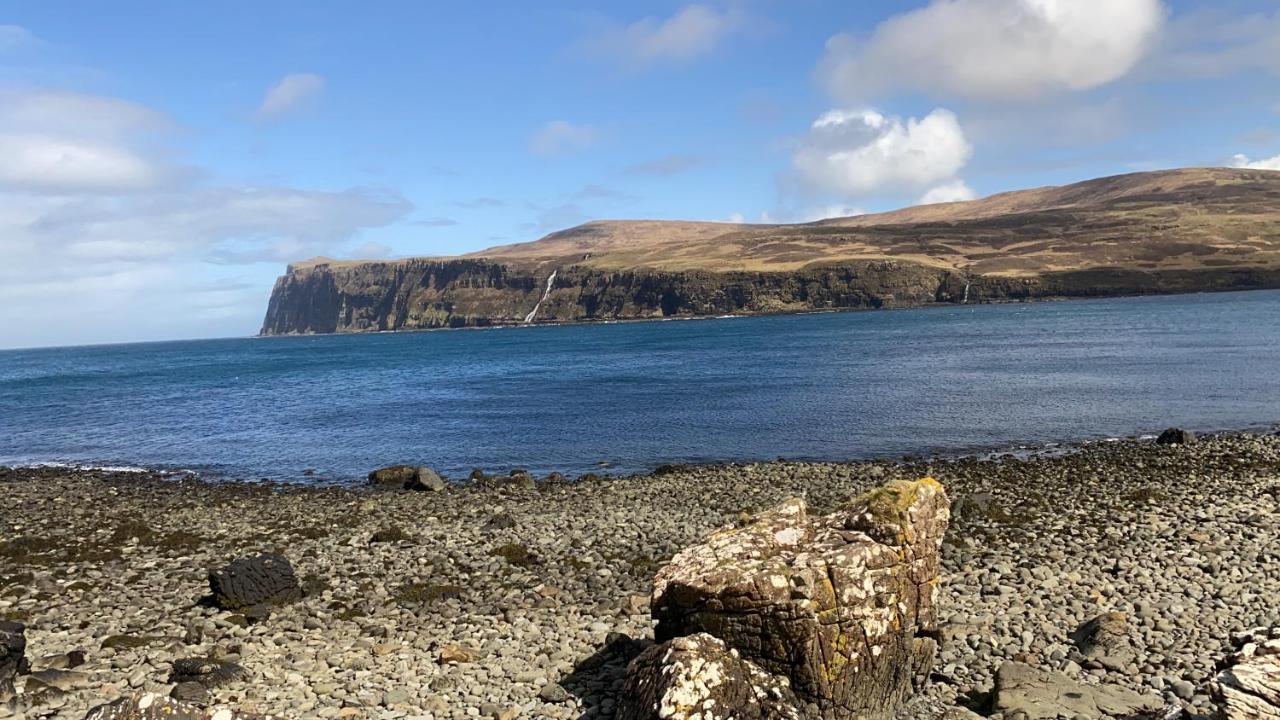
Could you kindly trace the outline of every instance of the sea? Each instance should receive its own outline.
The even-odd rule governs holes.
[[[359,482],[370,469],[397,463],[426,464],[455,479],[477,467],[494,474],[521,467],[535,474],[635,473],[663,464],[786,459],[838,460],[1019,451],[1153,434],[1171,425],[1202,431],[1275,428],[1280,419],[1280,291],[1245,292],[876,311],[372,334],[222,339],[0,351],[0,465],[58,464],[196,472],[210,478],[326,483]]]

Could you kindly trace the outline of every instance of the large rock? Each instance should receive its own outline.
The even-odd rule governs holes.
[[[288,558],[272,553],[265,553],[255,556],[238,558],[221,569],[210,571],[208,579],[214,602],[219,607],[226,610],[237,610],[286,604],[302,598],[302,591]]]
[[[272,716],[243,713],[226,708],[214,708],[204,709],[189,703],[148,692],[138,692],[114,702],[96,707],[88,712],[84,720],[271,720]]]
[[[25,626],[20,623],[0,620],[0,703],[6,702],[14,696],[14,680],[17,675],[28,671],[28,662],[25,656],[26,641],[25,634]]]
[[[1214,692],[1223,706],[1223,714],[1226,720],[1280,720],[1280,626],[1269,628],[1256,628],[1232,638],[1239,651],[1231,658],[1227,667],[1219,673],[1214,684]]]
[[[994,689],[993,710],[1007,717],[1020,716],[1030,720],[1047,720],[1061,717],[1122,718],[1163,715],[1166,709],[1160,697],[1141,695],[1117,685],[1084,685],[1063,674],[1037,668],[1019,662],[1007,661],[998,668]]]
[[[704,720],[710,718],[733,718],[737,720],[800,720],[799,704],[786,679],[768,673],[741,657],[738,651],[728,648],[723,641],[704,633],[677,638],[645,650],[630,663],[616,720]]]
[[[1166,445],[1187,445],[1194,444],[1197,439],[1194,432],[1177,428],[1168,428],[1159,435],[1156,440],[1157,444]]]
[[[894,481],[858,498],[830,515],[810,519],[804,500],[793,499],[765,513],[745,527],[720,529],[702,544],[683,551],[656,575],[651,605],[659,643],[705,631],[766,672],[788,678],[794,692],[816,718],[841,718],[890,714],[913,690],[915,679],[928,673],[935,654],[936,600],[940,548],[949,518],[949,504],[942,486],[930,477],[916,482]]]
[[[424,466],[402,465],[396,465],[372,471],[368,475],[369,484],[383,488],[400,488],[414,490],[439,492],[445,490],[445,484],[442,478],[432,469]]]
[[[1099,615],[1084,623],[1073,632],[1071,637],[1084,658],[1096,660],[1105,667],[1118,670],[1133,662],[1136,654],[1129,637],[1129,623],[1127,614],[1117,612],[1108,612]]]

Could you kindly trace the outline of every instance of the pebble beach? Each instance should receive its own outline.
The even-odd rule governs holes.
[[[82,652],[62,691],[0,712],[0,716],[82,718],[88,709],[142,688],[168,695],[174,662],[185,658],[212,658],[243,669],[236,677],[210,690],[210,701],[247,711],[299,718],[611,718],[627,661],[653,636],[648,601],[654,573],[672,556],[718,527],[738,523],[790,497],[803,497],[820,513],[892,478],[937,477],[952,499],[952,521],[942,553],[941,652],[927,683],[903,717],[940,717],[960,706],[983,712],[999,663],[1012,659],[1090,683],[1106,682],[1161,696],[1196,717],[1216,712],[1209,686],[1218,664],[1230,653],[1229,634],[1280,620],[1280,437],[1270,433],[1234,433],[1176,446],[1131,439],[1027,456],[837,463],[787,462],[666,467],[645,476],[535,479],[523,474],[457,479],[439,493],[202,480],[198,477],[51,468],[0,468],[0,617],[24,623],[32,669],[69,666],[67,658]],[[287,556],[303,585],[304,597],[261,618],[220,610],[207,603],[209,570],[258,551]],[[1117,613],[1131,651],[1100,659],[1083,655],[1071,638],[1078,627],[1103,613]]]

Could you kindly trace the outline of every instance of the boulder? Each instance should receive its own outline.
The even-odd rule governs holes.
[[[1194,444],[1197,439],[1194,432],[1177,428],[1168,428],[1160,434],[1156,440],[1157,444],[1166,445],[1187,445]]]
[[[188,683],[196,683],[207,689],[219,687],[246,678],[246,672],[243,667],[235,663],[208,658],[180,658],[173,661],[168,681],[170,683],[180,685]]]
[[[1109,669],[1120,669],[1132,662],[1135,658],[1136,654],[1129,637],[1129,623],[1127,614],[1116,612],[1108,612],[1099,615],[1084,623],[1073,632],[1071,637],[1083,657],[1097,661]]]
[[[1258,628],[1233,636],[1232,640],[1238,651],[1229,659],[1226,667],[1216,676],[1212,691],[1223,707],[1223,715],[1226,720],[1280,720],[1280,626],[1271,628]]]
[[[24,624],[15,622],[0,620],[0,703],[6,702],[14,696],[14,680],[16,676],[29,670],[28,662],[25,656],[26,642]]]
[[[1063,674],[1033,667],[1020,662],[1006,661],[998,668],[993,695],[993,710],[1007,717],[1019,716],[1031,720],[1047,720],[1062,717],[1077,717],[1098,718],[1109,717],[1124,718],[1149,716],[1154,717],[1162,716],[1166,711],[1162,699],[1156,696],[1144,696],[1117,685],[1085,685]]]
[[[272,716],[243,713],[226,708],[215,708],[204,709],[189,703],[148,692],[138,692],[107,704],[91,709],[84,720],[271,720]]]
[[[720,529],[703,543],[683,551],[657,573],[651,603],[657,641],[661,642],[707,632],[763,671],[789,679],[792,690],[814,718],[834,718],[891,715],[931,668],[936,650],[936,603],[940,548],[949,518],[949,504],[943,487],[930,477],[915,482],[896,480],[863,495],[829,515],[811,518],[803,500],[793,499],[756,517],[749,525]]]
[[[699,633],[650,647],[631,661],[616,719],[621,720],[702,720],[708,718],[733,718],[737,720],[800,720],[799,704],[786,678],[773,675],[744,659],[738,651],[730,648],[721,640],[705,633]]]
[[[255,556],[238,558],[221,569],[209,571],[208,580],[214,603],[221,609],[232,610],[287,604],[302,598],[302,591],[290,562],[283,556],[271,552]]]
[[[446,486],[442,478],[430,468],[424,466],[402,465],[395,465],[372,471],[368,475],[369,484],[383,488],[399,488],[413,490],[438,492],[444,490]]]

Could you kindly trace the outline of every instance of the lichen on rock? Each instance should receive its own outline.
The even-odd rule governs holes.
[[[797,698],[821,718],[890,714],[912,691],[916,678],[925,675],[933,662],[939,551],[949,518],[949,504],[942,486],[930,477],[914,482],[894,481],[861,496],[829,515],[811,518],[804,500],[793,499],[759,515],[748,526],[720,529],[701,544],[682,551],[657,574],[651,605],[659,643],[703,632],[709,634],[767,673],[787,678]]]

